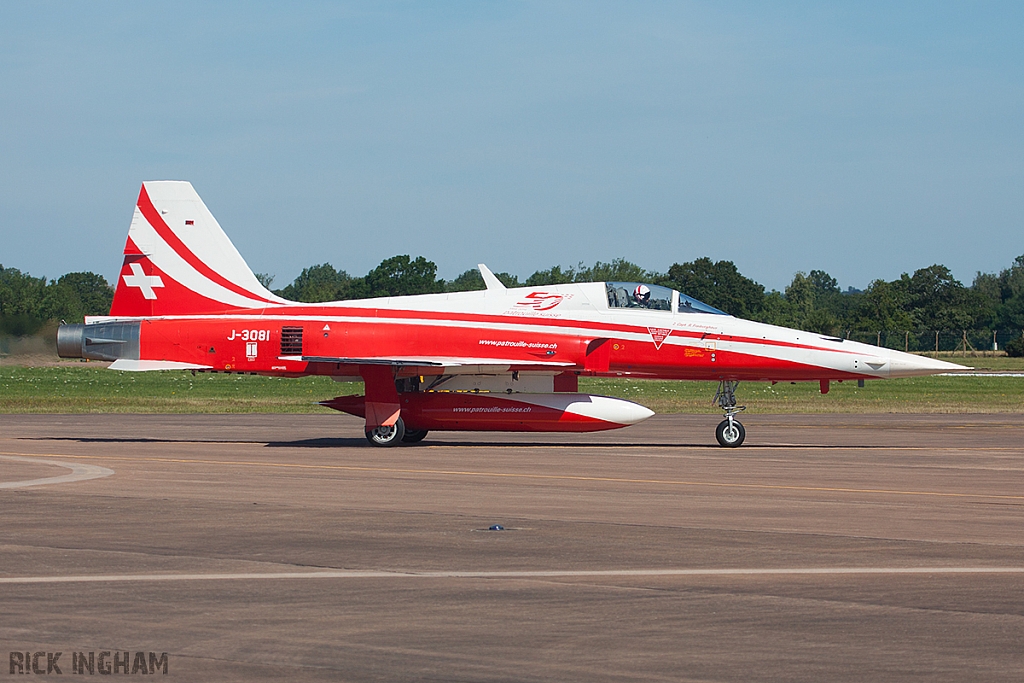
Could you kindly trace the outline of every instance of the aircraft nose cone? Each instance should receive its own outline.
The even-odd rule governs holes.
[[[953,363],[927,357],[897,351],[893,351],[889,362],[890,378],[924,376],[966,370],[971,368]]]

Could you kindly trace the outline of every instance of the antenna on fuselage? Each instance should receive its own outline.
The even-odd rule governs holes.
[[[505,291],[506,287],[501,282],[485,264],[478,264],[478,268],[483,278],[487,289],[490,290]]]

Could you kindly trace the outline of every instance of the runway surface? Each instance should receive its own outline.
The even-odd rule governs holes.
[[[345,416],[235,415],[207,416],[0,415],[0,645],[9,653],[59,652],[64,675],[71,674],[73,652],[168,652],[168,680],[535,681],[1020,681],[1024,673],[1024,424],[1016,415],[744,416],[748,444],[733,451],[714,446],[715,416],[658,416],[630,430],[586,435],[433,434],[421,445],[378,450],[364,443],[360,421]]]

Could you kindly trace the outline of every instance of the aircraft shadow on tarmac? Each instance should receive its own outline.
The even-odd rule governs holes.
[[[66,441],[82,443],[141,443],[164,444],[246,444],[269,447],[326,448],[367,446],[366,440],[358,438],[322,438],[291,441],[270,442],[262,440],[228,439],[184,439],[141,437],[23,437],[22,440],[52,441]]]
[[[734,451],[710,443],[608,442],[497,441],[450,441],[429,440],[414,444],[402,444],[401,449],[433,447],[462,448],[576,448],[599,449],[671,449],[680,448],[742,453],[749,450],[807,448],[826,450],[855,448],[860,449],[886,449],[892,446],[873,444],[798,444],[788,443],[750,444]],[[300,448],[319,449],[360,447],[369,448],[364,439],[337,437],[278,441],[210,439],[178,439],[143,437],[21,437],[21,440],[56,441],[70,441],[82,443],[127,443],[180,444],[248,444],[274,448]],[[383,455],[391,449],[373,449]]]
[[[710,444],[625,443],[546,442],[520,441],[444,441],[431,440],[418,443],[400,445],[400,449],[435,447],[459,448],[470,447],[505,448],[528,448],[532,447],[555,448],[595,448],[600,449],[621,448],[675,448],[679,447],[694,448],[712,448]],[[366,446],[365,440],[340,438],[319,438],[293,441],[266,443],[266,447],[319,448]],[[389,449],[378,449],[386,453]]]
[[[81,443],[138,443],[169,444],[248,444],[274,448],[332,448],[351,447],[370,448],[365,439],[337,437],[276,441],[230,439],[182,439],[143,437],[23,437],[22,440],[52,441],[69,441]],[[531,447],[562,448],[703,448],[721,448],[716,445],[707,444],[625,443],[592,443],[509,441],[500,442],[490,441],[439,441],[431,440],[413,444],[404,444],[398,447],[404,449],[434,446],[453,447],[527,448]],[[391,449],[374,449],[375,452],[387,453]]]
[[[738,455],[750,450],[806,448],[821,449],[888,449],[892,446],[871,444],[749,444],[739,449],[726,449],[715,443],[616,442],[565,442],[523,441],[452,441],[426,440],[415,444],[404,444],[398,447],[402,449],[433,447],[460,448],[510,448],[611,449],[689,449],[710,450],[723,453],[734,453]],[[263,442],[267,447],[322,448],[364,446],[366,441],[359,439],[330,438],[311,439],[281,442]],[[378,449],[385,453],[390,449]]]

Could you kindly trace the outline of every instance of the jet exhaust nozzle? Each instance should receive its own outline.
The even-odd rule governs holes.
[[[56,343],[58,356],[62,358],[83,358],[83,351],[85,336],[85,324],[62,324],[57,328]]]
[[[65,324],[58,327],[57,336],[57,345],[58,355],[63,358],[84,358],[94,360],[114,361],[120,359],[139,359],[139,343],[141,323],[137,321],[128,322],[109,322],[93,324]]]

